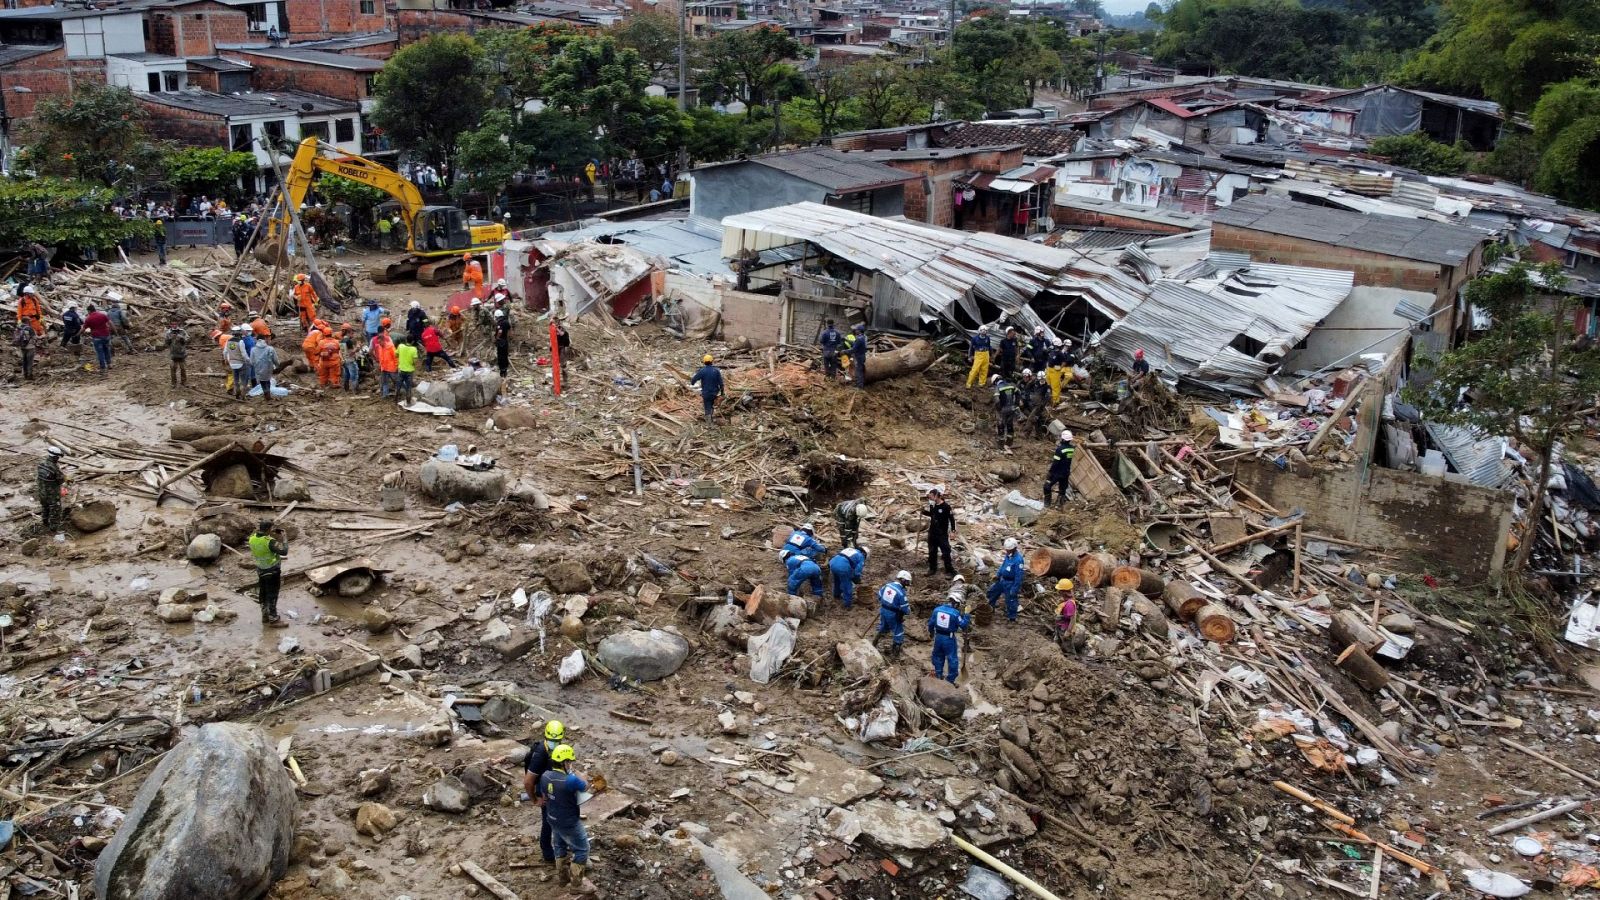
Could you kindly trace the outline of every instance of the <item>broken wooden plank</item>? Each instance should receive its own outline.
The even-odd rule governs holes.
[[[489,874],[478,864],[471,859],[462,861],[458,864],[462,872],[468,876],[498,900],[520,900],[519,896]]]

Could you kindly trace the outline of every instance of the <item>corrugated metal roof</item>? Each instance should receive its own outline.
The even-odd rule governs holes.
[[[832,191],[856,191],[903,183],[921,179],[919,175],[829,148],[813,147],[753,157],[748,159],[699,167],[702,170],[750,164],[773,169],[822,186]]]
[[[1430,437],[1439,447],[1452,468],[1476,485],[1491,488],[1503,487],[1513,467],[1504,457],[1504,440],[1489,436],[1480,430],[1464,426],[1454,426],[1431,423],[1423,423]]]
[[[1371,215],[1302,204],[1283,198],[1251,196],[1217,210],[1213,218],[1216,223],[1391,256],[1442,265],[1456,266],[1468,259],[1477,247],[1487,241],[1488,235],[1478,230],[1420,219],[1405,219],[1382,215]]]

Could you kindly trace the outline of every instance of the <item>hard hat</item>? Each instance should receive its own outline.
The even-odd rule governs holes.
[[[1058,347],[1063,346],[1063,341],[1060,337],[1053,340],[1053,346]]]
[[[227,311],[231,311],[232,307],[230,303],[226,301],[224,301],[219,304],[219,310],[226,312]]]
[[[469,251],[468,253],[464,253],[462,257],[464,261],[469,261],[472,259],[472,255]]]
[[[912,580],[912,576],[910,572],[902,569],[895,576],[896,580],[906,584],[910,584]]]
[[[1143,359],[1145,355],[1144,350],[1140,349],[1135,351],[1134,355],[1135,359]]]
[[[864,502],[856,504],[856,514],[859,519],[876,519],[877,513],[873,510]]]
[[[1015,538],[1006,538],[1003,544],[1003,549],[1006,551],[1016,550],[1019,544]]]
[[[64,451],[58,446],[50,445],[52,446],[47,447],[47,454],[53,457],[61,457],[64,455]]]
[[[709,364],[713,363],[713,356],[710,354],[705,354],[702,358],[702,363]]]
[[[990,381],[991,385],[999,383],[1003,379],[999,374],[991,376]]]
[[[502,288],[507,286],[506,280],[503,278],[496,280],[495,287]]]
[[[1043,326],[1037,326],[1034,330],[1034,334],[1040,334],[1044,333],[1045,329]]]
[[[374,298],[368,298],[365,302],[368,307],[378,307],[378,301]]]
[[[808,522],[801,525],[799,529],[809,534],[814,534],[815,527],[814,523]]]
[[[1034,374],[1032,370],[1028,368],[1024,368],[1020,374],[1024,377],[1030,377]]]
[[[22,293],[29,294],[38,295],[38,290],[34,285],[30,284],[23,288]]]
[[[1074,439],[1073,433],[1069,430],[1064,430],[1061,434],[1060,439],[1064,441],[1070,441]]]
[[[779,550],[780,559],[786,561],[794,552],[790,547],[784,547]]]
[[[410,303],[410,308],[421,308],[420,302],[413,299]]]
[[[564,739],[565,733],[565,728],[563,723],[557,720],[549,720],[544,727],[544,737],[548,740],[560,740]]]
[[[352,327],[351,323],[347,322],[343,322],[340,326],[341,333],[351,331]]]
[[[504,310],[496,309],[493,313],[494,318],[504,318],[506,314]]]
[[[550,755],[550,759],[552,763],[560,763],[573,761],[575,758],[575,751],[569,744],[561,744],[551,750]]]
[[[294,275],[294,280],[298,282],[303,282],[308,280],[308,275],[302,273]]]
[[[1059,591],[1069,591],[1074,589],[1074,584],[1071,578],[1062,578],[1057,583],[1055,588]]]
[[[273,524],[272,520],[263,518],[258,520],[257,531],[263,533],[267,532],[271,529]]]
[[[387,327],[392,325],[392,321],[389,317],[385,316],[380,318],[380,327]]]
[[[475,308],[482,306],[482,302],[478,297],[473,297],[470,302],[470,307]]]
[[[981,333],[986,334],[990,332],[990,328],[987,324],[983,324],[977,329]]]

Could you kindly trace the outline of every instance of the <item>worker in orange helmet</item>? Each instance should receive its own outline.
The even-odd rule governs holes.
[[[255,338],[269,337],[272,333],[270,326],[263,317],[258,314],[252,314],[249,318],[249,325]]]
[[[461,306],[457,303],[452,303],[447,312],[446,324],[453,343],[457,346],[458,352],[464,352],[464,344],[465,340],[464,329],[465,320]]]
[[[316,310],[319,299],[315,289],[306,274],[301,273],[294,276],[294,282],[292,290],[298,308],[300,323],[302,330],[308,332],[313,329],[316,316]]]
[[[43,324],[43,307],[37,288],[30,284],[24,287],[18,297],[17,308],[17,320],[20,326],[25,324],[33,330],[36,336],[42,336],[45,332]]]
[[[321,343],[324,336],[321,330],[314,324],[307,330],[307,334],[302,343],[302,349],[308,365],[315,372],[318,366]]]
[[[318,329],[321,337],[318,352],[317,374],[320,387],[338,387],[342,372],[342,358],[339,341],[334,336],[331,328]]]
[[[217,329],[222,332],[231,334],[233,327],[231,320],[232,305],[228,302],[223,300],[218,307],[218,318]]]
[[[464,264],[462,290],[469,291],[474,298],[481,298],[482,287],[484,280],[484,273],[481,265],[469,252],[463,255]]]

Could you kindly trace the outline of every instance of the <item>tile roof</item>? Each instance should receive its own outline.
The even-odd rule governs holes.
[[[1484,231],[1417,218],[1413,219],[1353,212],[1299,203],[1287,199],[1251,196],[1217,210],[1212,220],[1219,224],[1276,234],[1352,249],[1435,264],[1454,266],[1463,262],[1489,237]]]
[[[748,159],[718,165],[732,165],[751,163],[780,171],[835,191],[849,191],[864,190],[918,180],[922,176],[829,148],[814,147],[753,157]]]
[[[242,116],[249,117],[268,115],[310,115],[359,110],[359,103],[295,90],[252,92],[236,94],[222,94],[198,90],[187,90],[175,93],[155,93],[139,94],[138,99],[159,105],[224,117]]]
[[[306,49],[291,46],[272,48],[241,48],[231,51],[285,61],[305,63],[304,64],[362,72],[377,72],[384,68],[384,61],[364,57],[322,50]]]
[[[1079,144],[1081,134],[1072,130],[1057,130],[1046,125],[1003,125],[987,123],[969,123],[947,132],[936,140],[940,147],[970,147],[1023,144],[1027,156],[1046,156],[1073,151]]]

